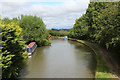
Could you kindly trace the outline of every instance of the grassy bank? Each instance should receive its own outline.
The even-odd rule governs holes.
[[[54,36],[52,36],[51,39],[64,39],[64,37]]]
[[[76,41],[85,45],[86,46],[87,46],[93,50],[96,55],[97,65],[95,76],[96,79],[95,80],[97,80],[97,79],[100,80],[100,78],[109,78],[104,80],[110,80],[110,78],[117,78],[113,71],[112,72],[112,68],[111,70],[108,64],[105,60],[102,54],[101,53],[100,49],[99,49],[97,44],[90,43],[86,41],[80,40],[69,38],[69,40],[71,40]]]

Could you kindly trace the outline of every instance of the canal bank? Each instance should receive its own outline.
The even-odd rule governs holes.
[[[109,80],[109,78],[114,78],[118,78],[119,74],[118,71],[118,67],[116,63],[114,61],[108,54],[108,52],[99,47],[97,44],[90,43],[86,41],[80,40],[69,38],[69,40],[75,41],[85,45],[86,46],[92,49],[96,55],[97,65],[97,67],[95,75],[96,80],[98,79],[96,78],[108,78],[108,79]]]
[[[50,40],[59,39],[64,39],[64,37],[54,36],[53,35],[50,39]]]

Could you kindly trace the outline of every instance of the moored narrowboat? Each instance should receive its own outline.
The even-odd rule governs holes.
[[[37,47],[36,43],[35,42],[31,42],[25,49],[25,52],[26,50],[29,56],[33,54],[33,53]]]

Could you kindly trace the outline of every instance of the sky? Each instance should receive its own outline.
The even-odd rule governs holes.
[[[88,9],[88,4],[91,2],[88,0],[0,0],[0,13],[1,11],[0,16],[1,14],[2,18],[9,17],[7,18],[12,18],[20,16],[21,14],[26,15],[35,15],[39,17],[43,20],[45,24],[47,29],[55,28],[60,29],[68,29],[72,28],[75,22],[75,20],[82,16],[84,14],[85,14],[87,7]]]

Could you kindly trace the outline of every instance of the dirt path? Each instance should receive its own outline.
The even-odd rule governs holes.
[[[119,68],[117,64],[111,57],[110,55],[109,57],[109,53],[105,50],[104,50],[101,48],[97,46],[99,50],[102,55],[104,60],[105,60],[108,65],[108,66],[112,71],[112,73],[113,71],[115,75],[116,74],[118,76],[119,80],[120,80],[120,73],[118,72],[119,70]]]

